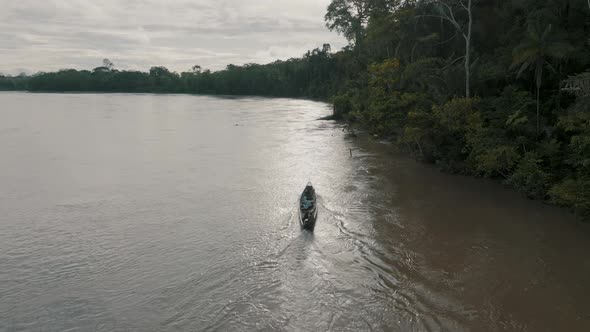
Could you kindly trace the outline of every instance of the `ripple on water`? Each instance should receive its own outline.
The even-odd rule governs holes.
[[[389,147],[343,133],[341,125],[316,119],[331,113],[330,105],[302,100],[253,98],[216,98],[199,96],[60,94],[4,94],[0,135],[11,137],[0,142],[0,166],[0,229],[0,330],[99,331],[211,330],[222,331],[265,330],[310,331],[398,331],[589,330],[587,284],[590,261],[579,254],[590,251],[590,247],[580,231],[564,224],[565,214],[520,199],[486,183],[451,177],[390,154]],[[319,192],[319,218],[314,233],[300,231],[297,198],[310,179]]]

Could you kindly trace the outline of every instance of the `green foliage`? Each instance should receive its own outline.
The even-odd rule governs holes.
[[[435,120],[431,112],[423,109],[415,109],[415,110],[408,112],[406,123],[402,133],[398,139],[398,142],[408,147],[408,151],[420,159],[427,161],[433,161],[433,153],[436,148],[434,145],[432,128],[435,128]]]
[[[353,104],[353,100],[350,96],[346,95],[339,95],[332,98],[332,102],[334,111],[333,115],[335,119],[341,120],[345,117],[353,113],[354,108]]]
[[[180,73],[173,72],[164,67],[151,67],[148,73],[135,71],[121,71],[114,69],[114,65],[106,58],[102,66],[94,68],[92,71],[68,69],[52,73],[40,73],[26,79],[26,85],[19,88],[33,91],[84,91],[129,92],[182,93],[277,96],[304,97],[326,100],[343,89],[345,83],[356,79],[363,68],[359,61],[346,50],[332,55],[329,44],[325,44],[321,47],[308,52],[301,58],[273,62],[265,65],[249,64],[241,66],[229,65],[223,70],[212,72],[196,65],[186,72]],[[0,78],[0,89],[14,89],[14,77],[9,80]]]
[[[441,106],[434,106],[433,112],[440,125],[444,127],[450,134],[455,133],[462,133],[468,129],[470,124],[476,121],[477,113],[474,109],[475,100],[468,98],[455,98]]]
[[[582,178],[568,178],[553,187],[552,188],[549,193],[551,195],[553,202],[565,206],[572,207],[585,216],[588,216],[588,211],[590,211],[590,178],[586,177]]]
[[[537,93],[537,97],[536,130],[538,135],[540,128],[540,100],[541,88],[543,80],[543,72],[545,67],[548,67],[551,71],[556,72],[551,64],[547,59],[549,58],[560,59],[565,57],[572,49],[571,45],[565,41],[565,36],[553,33],[553,27],[550,23],[545,28],[541,28],[539,21],[529,23],[525,40],[514,49],[513,54],[514,55],[513,66],[520,66],[518,73],[518,78],[529,68],[534,71],[534,75]]]
[[[393,58],[368,66],[368,101],[366,104],[366,111],[361,114],[361,118],[372,130],[376,135],[391,137],[399,137],[402,132],[408,116],[409,112],[420,110],[428,107],[429,103],[425,95],[419,92],[408,91],[404,91],[400,89],[402,74],[400,60]]]
[[[531,67],[535,73],[535,81],[537,86],[542,85],[542,71],[544,66],[552,67],[546,58],[564,58],[568,53],[572,51],[572,46],[568,43],[563,41],[566,37],[562,35],[553,34],[553,26],[550,24],[543,29],[539,22],[529,23],[527,30],[526,39],[514,49],[513,53],[514,57],[513,66],[520,66],[518,73],[518,77],[526,70]]]
[[[0,91],[14,91],[25,90],[27,89],[28,77],[24,74],[15,77],[11,76],[5,76],[0,73]]]
[[[463,91],[464,78],[459,73],[464,72],[457,54],[462,54],[465,46],[453,25],[428,18],[439,15],[428,1],[408,2],[373,11],[366,28],[365,48],[374,54],[358,55],[368,61],[367,99],[357,116],[374,132],[384,136],[391,136],[417,158],[436,163],[446,170],[502,179],[531,198],[547,199],[551,188],[567,177],[582,178],[590,163],[588,131],[590,124],[580,110],[590,110],[588,99],[580,96],[587,84],[584,75],[572,76],[567,85],[578,94],[578,100],[556,90],[561,80],[586,68],[590,51],[585,43],[581,43],[587,18],[580,14],[580,3],[551,1],[541,3],[530,0],[518,2],[474,3],[472,47],[474,62],[470,65],[473,91],[479,97],[474,99],[454,98]],[[447,13],[462,11],[458,2],[448,2]],[[519,71],[515,78],[511,72],[512,68]],[[467,17],[456,17],[457,21],[464,21]],[[562,112],[569,107],[569,113]]]
[[[590,66],[590,49],[587,43],[587,9],[582,3],[566,1],[473,2],[473,29],[470,66],[472,91],[478,98],[457,98],[465,89],[464,62],[465,42],[451,21],[466,22],[467,16],[463,15],[440,21],[440,7],[430,1],[397,2],[394,6],[379,5],[379,1],[367,1],[372,11],[364,30],[363,49],[356,57],[368,63],[366,80],[359,75],[358,84],[352,88],[345,86],[340,95],[347,96],[347,109],[374,133],[391,138],[416,158],[434,163],[449,171],[500,179],[510,184],[530,198],[545,199],[590,212],[590,188],[588,178],[590,163],[590,103],[586,93],[587,75],[575,75]],[[459,2],[448,1],[444,8],[447,15],[465,12]],[[561,92],[557,89],[568,76],[567,90]],[[366,95],[358,86],[366,82]],[[576,93],[576,99],[565,91]]]
[[[551,182],[551,176],[543,169],[543,161],[534,153],[526,153],[519,163],[516,169],[509,179],[509,183],[513,185],[518,190],[524,193],[528,198],[545,199]]]
[[[360,46],[365,33],[365,25],[369,16],[373,1],[355,0],[332,0],[327,9],[327,12],[325,16],[326,26],[331,30],[335,30],[345,36],[350,41],[354,41],[356,46]]]
[[[455,98],[440,106],[435,105],[432,110],[436,126],[432,129],[436,144],[436,148],[433,154],[437,163],[444,169],[451,172],[462,173],[469,173],[470,171],[466,162],[469,155],[470,149],[468,144],[469,138],[473,134],[475,129],[481,126],[481,120],[479,111],[476,108],[478,101],[470,98]]]
[[[484,150],[474,156],[476,170],[480,173],[487,177],[492,177],[499,174],[505,178],[509,178],[507,174],[511,173],[518,162],[520,158],[516,148],[513,146],[500,145],[487,150]]]

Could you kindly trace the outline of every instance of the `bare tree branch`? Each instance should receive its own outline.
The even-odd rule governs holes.
[[[474,0],[435,0],[431,1],[438,10],[439,15],[431,15],[433,14],[422,15],[422,17],[432,17],[448,21],[456,30],[456,31],[462,35],[465,41],[465,54],[464,58],[465,72],[465,94],[468,99],[471,95],[470,88],[470,75],[472,63],[471,62],[471,44],[472,34],[473,18],[472,5]],[[468,16],[468,20],[465,27],[460,23],[455,16],[455,12],[453,8],[453,5],[460,7],[460,9],[465,10]]]

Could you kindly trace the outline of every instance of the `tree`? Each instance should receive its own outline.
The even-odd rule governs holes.
[[[114,64],[109,59],[105,58],[104,60],[103,58],[103,66],[107,68],[110,72],[111,71],[114,69]]]
[[[585,98],[590,96],[590,71],[585,73],[580,74],[571,77],[565,81],[565,87],[563,90],[571,92],[578,96],[580,98]]]
[[[548,67],[550,70],[555,71],[547,58],[552,58],[559,59],[564,57],[569,53],[571,46],[556,35],[552,34],[552,25],[549,25],[543,30],[538,23],[528,25],[527,34],[525,40],[513,50],[513,67],[520,66],[517,77],[519,77],[528,69],[534,70],[534,74],[536,86],[536,121],[537,135],[540,130],[540,92],[542,84],[544,67]]]
[[[332,0],[325,15],[326,26],[332,31],[336,30],[337,32],[342,34],[350,41],[354,40],[355,47],[360,50],[360,46],[364,35],[364,29],[368,21],[370,15],[371,3],[369,0]]]
[[[437,14],[435,15],[424,15],[427,16],[439,18],[447,21],[462,35],[465,40],[465,53],[464,57],[465,77],[465,96],[470,99],[471,93],[470,88],[471,66],[471,47],[473,23],[473,11],[472,2],[475,0],[436,0],[434,3]],[[461,23],[457,17],[456,11],[456,7],[458,7],[467,13],[467,21],[466,25]]]

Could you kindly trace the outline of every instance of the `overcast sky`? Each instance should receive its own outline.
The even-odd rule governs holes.
[[[137,69],[146,70],[155,65],[163,65],[174,71],[184,71],[196,64],[215,70],[224,68],[226,64],[263,63],[300,56],[308,50],[329,42],[334,50],[347,44],[343,38],[325,28],[323,17],[330,0],[0,0],[0,73],[16,74],[22,71],[29,73],[67,68],[88,69],[101,65],[103,58],[108,58],[120,69]]]

